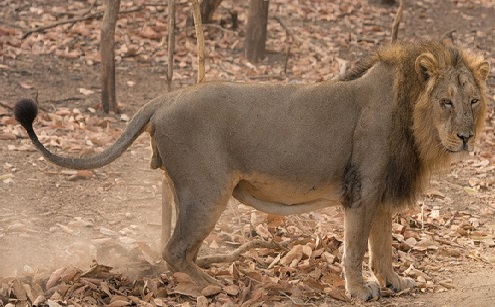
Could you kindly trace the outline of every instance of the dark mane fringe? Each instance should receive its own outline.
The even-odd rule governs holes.
[[[387,188],[384,197],[386,201],[400,207],[415,204],[416,199],[423,190],[431,172],[449,160],[448,156],[437,153],[434,158],[429,156],[425,161],[419,146],[425,140],[418,140],[414,127],[414,111],[425,87],[417,76],[415,69],[416,59],[425,52],[432,53],[439,64],[439,69],[450,67],[456,67],[463,61],[461,51],[453,45],[446,45],[440,42],[430,41],[422,41],[418,43],[399,43],[380,48],[377,53],[379,61],[396,67],[392,121],[393,130],[389,136],[390,155],[386,173],[386,184]],[[427,125],[422,127],[430,136],[435,132]],[[434,144],[424,144],[428,147]]]
[[[421,85],[415,70],[415,60],[424,50],[415,46],[402,43],[379,49],[377,55],[381,61],[396,66],[396,72],[394,84],[394,98],[392,120],[392,126],[394,128],[390,135],[388,140],[391,150],[386,172],[386,190],[384,198],[387,202],[399,207],[404,206],[414,205],[416,198],[423,188],[424,168],[421,162],[419,149],[417,148],[413,131],[413,112],[414,104],[419,97]],[[392,59],[395,63],[391,62]]]

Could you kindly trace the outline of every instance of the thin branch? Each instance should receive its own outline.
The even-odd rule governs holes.
[[[266,248],[277,249],[284,248],[284,245],[273,242],[265,241],[257,239],[259,240],[250,241],[242,245],[232,252],[233,253],[222,255],[212,256],[201,258],[197,260],[197,265],[201,267],[205,268],[209,267],[212,263],[222,263],[224,262],[231,263],[238,259],[242,254],[251,249],[256,248]]]
[[[284,75],[274,74],[271,74],[267,75],[258,75],[248,76],[247,78],[251,80],[268,80],[270,79],[283,80],[281,81],[286,80],[287,77]]]
[[[287,298],[291,300],[295,307],[296,306],[318,306],[312,303],[304,303],[300,302],[300,298],[299,301],[297,301],[293,298],[285,293],[281,291],[279,291],[280,295],[285,296]]]
[[[402,16],[405,4],[405,0],[400,0],[400,4],[397,12],[394,18],[392,29],[392,37],[391,39],[392,43],[397,41],[398,36],[398,32],[400,23]]]
[[[0,24],[6,25],[7,27],[19,30],[23,30],[25,29],[21,27],[14,24],[12,24],[3,20],[0,20]]]
[[[203,27],[209,28],[216,28],[222,31],[227,33],[238,34],[238,31],[231,30],[223,27],[221,25],[209,23],[207,24],[202,24]],[[192,27],[187,27],[186,30],[190,30],[196,27],[190,26]]]
[[[176,13],[175,12],[175,0],[168,0],[168,44],[168,61],[167,76],[166,74],[167,80],[167,88],[168,92],[172,91],[173,67],[174,61],[175,39],[175,17]]]
[[[288,58],[289,60],[291,46],[294,40],[294,36],[285,23],[276,16],[274,18],[282,27],[286,32],[286,39],[287,43],[286,48],[286,54],[284,66],[284,75],[287,75]]]
[[[84,11],[82,15],[85,15],[89,13],[94,8],[97,3],[96,1],[92,3],[91,3],[89,8]]]
[[[62,25],[71,23],[75,23],[92,19],[98,19],[103,17],[104,13],[105,12],[97,12],[83,17],[65,20],[57,22],[44,26],[32,29],[25,32],[21,37],[21,39],[24,39],[30,35],[36,32],[41,32],[48,29],[56,27]],[[141,5],[139,6],[131,9],[125,10],[120,11],[119,14],[125,13],[129,13],[138,11],[143,10],[145,6]]]
[[[10,110],[13,110],[13,106],[7,104],[0,101],[0,106],[4,107]]]

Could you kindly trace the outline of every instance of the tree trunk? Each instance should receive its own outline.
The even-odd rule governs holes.
[[[207,23],[211,23],[212,21],[212,17],[215,11],[222,1],[223,0],[203,0],[200,7],[202,21],[206,24]]]
[[[114,40],[115,30],[120,4],[120,0],[107,0],[102,23],[100,45],[100,50],[102,70],[101,78],[102,92],[101,100],[104,112],[106,113],[119,111],[116,103],[115,80],[115,64],[114,60],[115,56],[114,49]]]
[[[245,57],[251,62],[255,63],[264,57],[267,27],[269,0],[250,0],[245,43]]]

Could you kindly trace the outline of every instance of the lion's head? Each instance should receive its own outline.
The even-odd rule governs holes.
[[[433,161],[457,154],[473,151],[476,138],[481,132],[484,121],[486,109],[486,80],[490,70],[489,63],[483,59],[449,45],[438,43],[423,44],[422,53],[416,57],[414,67],[421,90],[413,110],[413,129],[417,145],[420,151],[420,157],[425,161]]]
[[[486,81],[490,70],[489,63],[482,58],[450,44],[436,41],[424,41],[417,43],[397,43],[380,48],[376,55],[348,75],[344,80],[350,80],[358,78],[377,62],[381,62],[396,68],[394,82],[394,104],[392,114],[392,129],[388,137],[390,146],[390,160],[388,164],[387,179],[388,194],[391,201],[411,199],[420,192],[432,171],[449,165],[452,157],[460,156],[473,150],[475,141],[480,134],[484,123],[486,108]]]

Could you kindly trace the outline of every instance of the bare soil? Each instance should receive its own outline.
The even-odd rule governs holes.
[[[125,246],[127,240],[146,243],[158,256],[160,235],[161,173],[148,169],[150,153],[147,136],[143,136],[117,161],[93,172],[89,178],[75,178],[41,159],[35,150],[16,150],[23,144],[28,144],[25,139],[0,139],[0,238],[0,277],[25,275],[40,270],[52,271],[63,266],[71,265],[87,268],[95,258],[101,263],[110,265],[120,272],[132,275],[141,273],[118,246]],[[7,111],[18,98],[33,97],[38,90],[40,104],[45,111],[52,112],[61,107],[76,108],[86,113],[88,108],[99,109],[99,65],[87,65],[79,60],[59,58],[54,55],[37,55],[23,53],[15,58],[4,56],[0,57],[0,100]],[[467,216],[476,218],[479,223],[477,230],[494,239],[495,218],[494,167],[494,143],[482,143],[481,148],[471,160],[456,163],[451,170],[434,177],[424,204],[427,208],[439,210],[440,216],[455,211],[465,212]],[[481,252],[470,257],[468,250],[459,258],[437,260],[437,273],[427,272],[448,284],[439,291],[427,291],[387,298],[364,304],[374,306],[495,306],[495,244],[479,250],[479,241],[473,240],[473,249]],[[495,30],[495,14],[494,1],[415,1],[407,6],[399,36],[407,40],[429,37],[436,38],[455,28],[458,40],[472,49],[483,50],[494,66],[495,43],[493,34]],[[117,80],[118,101],[122,103],[124,113],[131,115],[148,100],[165,91],[164,67],[151,62],[125,61],[118,63]],[[233,202],[219,222],[218,233],[243,230],[253,214],[263,216]],[[338,49],[338,56],[353,63],[368,52],[366,48],[350,46]],[[21,18],[30,18],[18,13],[26,9],[26,1],[18,1],[17,10],[5,15],[0,25],[13,25]],[[490,118],[487,133],[483,140],[493,141],[494,121]],[[386,16],[376,16],[388,30],[394,8]],[[321,225],[337,233],[342,226],[337,222],[326,222]],[[296,17],[285,16],[288,24],[296,29],[300,24]],[[314,303],[341,306],[348,304],[332,299]],[[122,129],[125,125],[118,115],[112,115],[116,120],[112,127]],[[206,252],[218,253],[218,249],[210,241],[205,244]],[[83,95],[78,88],[91,89],[95,94]],[[492,74],[489,81],[491,97],[495,80]],[[490,115],[493,116],[493,99],[490,97]],[[263,62],[268,67],[281,63]],[[319,5],[324,6],[325,1],[315,1]],[[351,13],[360,19],[359,11]],[[1,118],[7,118],[10,114],[0,114]],[[152,270],[146,274],[161,274]],[[356,30],[342,28],[343,32]],[[136,85],[129,86],[129,79]],[[271,82],[281,82],[267,78]],[[481,185],[472,180],[480,180]]]

